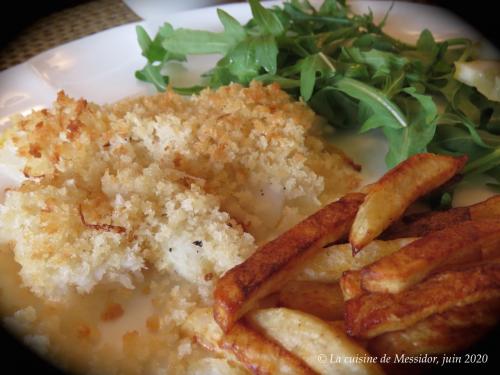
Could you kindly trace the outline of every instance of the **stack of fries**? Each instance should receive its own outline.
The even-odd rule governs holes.
[[[418,153],[390,171],[377,182],[328,205],[274,240],[261,247],[246,261],[225,273],[216,284],[213,308],[200,309],[190,316],[184,326],[186,332],[207,348],[241,364],[255,374],[382,374],[383,370],[377,362],[369,360],[374,355],[449,353],[466,349],[497,324],[500,314],[500,195],[473,206],[407,216],[403,216],[412,203],[446,183],[461,171],[467,159]]]

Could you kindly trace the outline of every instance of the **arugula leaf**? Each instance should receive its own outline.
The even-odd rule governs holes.
[[[152,41],[148,34],[142,26],[138,25],[136,27],[136,31],[138,43],[142,51],[142,55],[146,57],[147,57],[147,53],[152,43]]]
[[[169,32],[173,32],[173,28],[168,24],[166,24],[160,28],[159,32],[153,41],[141,25],[136,26],[136,30],[138,41],[142,51],[142,55],[148,59],[148,63],[160,62],[162,63],[173,60],[181,61],[185,61],[186,59],[185,55],[172,53],[165,50],[161,45],[164,35],[168,35]]]
[[[441,197],[439,203],[438,209],[441,210],[447,210],[451,208],[452,206],[453,198],[453,194],[449,192],[445,192]]]
[[[416,49],[417,51],[430,53],[432,55],[436,56],[438,48],[438,46],[432,34],[428,29],[424,29],[421,33],[418,40],[416,45]]]
[[[250,7],[255,21],[259,26],[263,32],[271,35],[278,36],[284,32],[284,28],[280,20],[275,13],[263,7],[258,0],[249,0]]]
[[[432,34],[428,29],[424,29],[420,34],[419,38],[416,45],[416,50],[421,51],[433,52],[437,49],[437,44]]]
[[[429,151],[454,155],[459,155],[468,154],[470,159],[476,159],[488,153],[490,150],[477,145],[470,136],[467,130],[458,125],[450,124],[441,124],[436,128],[436,133],[432,141],[428,147]]]
[[[148,63],[142,70],[136,71],[135,75],[137,79],[147,82],[153,83],[155,87],[158,91],[165,91],[168,84],[169,80],[168,76],[162,75],[160,66],[155,66]]]
[[[284,13],[293,20],[296,25],[304,32],[309,29],[309,31],[322,28],[322,23],[330,25],[352,25],[352,21],[345,17],[345,12],[339,8],[338,11],[329,11],[322,7],[318,13],[313,7],[311,11],[308,7],[301,5],[297,5],[297,1],[291,3],[284,3]]]
[[[300,87],[300,81],[284,77],[271,74],[265,74],[255,77],[256,78],[254,79],[265,83],[275,83],[279,84],[282,89],[294,89]]]
[[[367,65],[372,69],[374,78],[381,76],[389,76],[393,70],[400,71],[409,61],[404,57],[398,56],[393,53],[381,51],[373,49],[365,52],[356,47],[346,47],[342,49],[341,59]]]
[[[237,82],[239,77],[234,76],[226,64],[221,64],[219,65],[203,75],[203,78],[208,79],[208,86],[212,88],[217,88],[221,86],[230,84],[232,82]]]
[[[379,90],[359,81],[349,78],[341,78],[335,85],[336,89],[364,103],[371,111],[371,115],[364,123],[361,130],[363,132],[380,127],[383,127],[396,129],[403,128],[408,126],[408,121],[406,117],[394,103],[390,100]]]
[[[346,129],[356,127],[359,122],[358,119],[358,103],[351,97],[337,90],[335,87],[327,86],[316,92],[310,100],[309,103],[313,110],[328,120],[328,122],[338,128]]]
[[[404,128],[393,128],[385,127],[383,130],[389,141],[389,151],[386,157],[386,163],[390,166],[394,166],[411,156],[415,154],[427,151],[427,146],[433,138],[435,134],[438,116],[437,108],[431,97],[427,95],[418,94],[414,88],[409,88],[402,90],[412,98],[405,98],[404,106],[409,116],[412,120],[408,126]]]
[[[397,54],[401,51],[389,40],[385,36],[377,34],[369,33],[360,36],[355,39],[352,44],[353,47],[357,47],[361,49],[366,51],[372,49],[387,52],[393,52]]]
[[[293,6],[297,8],[303,12],[307,12],[314,13],[316,12],[316,10],[312,4],[307,0],[291,0],[291,4],[284,4]]]
[[[316,80],[316,73],[319,72],[322,77],[334,75],[336,70],[329,58],[320,52],[317,54],[311,55],[302,60],[301,64],[300,79],[300,90],[302,98],[307,101],[311,98]]]
[[[487,121],[485,121],[485,127],[488,132],[495,134],[500,134],[500,104],[495,103],[495,104],[491,106],[493,108],[487,108],[484,112],[488,111],[489,112]]]
[[[387,77],[382,91],[389,99],[395,96],[400,93],[402,89],[405,82],[405,75],[404,71],[400,71],[392,74]]]
[[[277,67],[277,61],[278,49],[273,36],[262,36],[260,37],[248,37],[229,51],[225,59],[221,60],[220,67],[225,67],[238,82],[247,84],[253,79],[257,77],[262,68],[268,73],[272,75],[276,73]]]
[[[196,86],[186,87],[174,87],[173,90],[177,93],[181,95],[192,95],[197,94],[205,88],[204,86],[194,85]]]
[[[227,64],[227,67],[230,73],[237,78],[238,81],[248,85],[249,81],[258,74],[259,66],[260,65],[257,61],[255,48],[248,48],[244,42],[239,44],[233,49],[229,52],[228,56],[230,63]]]
[[[481,113],[479,109],[471,100],[472,96],[475,92],[473,88],[463,85],[457,90],[457,91],[452,104],[454,108],[468,118],[474,123],[479,123],[480,119]]]
[[[471,162],[464,168],[463,172],[467,174],[477,174],[489,171],[496,168],[500,165],[500,148],[498,148],[493,151]]]
[[[500,189],[500,166],[497,166],[491,169],[487,172],[488,176],[492,177],[493,178],[497,181],[497,183],[493,183],[487,184],[490,186],[498,189],[499,187]]]
[[[500,147],[500,135],[499,135],[492,133],[479,129],[477,132],[481,138],[485,143],[491,147]]]
[[[432,130],[432,128],[428,128],[417,125],[402,129],[383,128],[384,135],[387,137],[389,144],[389,150],[386,156],[385,160],[388,167],[392,168],[412,155],[426,151],[427,141],[428,139],[433,137],[433,133],[427,130]]]
[[[492,148],[484,142],[474,124],[467,118],[464,115],[448,112],[441,115],[439,119],[439,124],[461,124],[467,129],[468,133],[468,137],[477,145],[483,148]]]
[[[188,55],[189,54],[225,54],[237,43],[237,39],[233,36],[226,33],[218,33],[199,30],[177,29],[174,33],[163,40],[162,45],[167,51],[170,51],[175,53]]]
[[[346,4],[345,0],[325,0],[321,6],[318,13],[321,15],[335,14],[338,16],[345,17],[346,15]]]
[[[423,116],[421,120],[428,124],[435,123],[438,116],[438,112],[437,107],[433,100],[431,96],[418,93],[414,87],[409,87],[401,91],[408,94],[417,100],[421,107],[418,113],[419,116]]]
[[[253,40],[253,46],[255,49],[255,54],[256,62],[261,66],[270,74],[275,74],[277,70],[277,57],[279,51],[274,37],[270,36],[261,36],[263,37],[258,37]]]
[[[246,32],[243,26],[233,17],[222,9],[217,9],[218,17],[224,27],[225,32],[227,35],[231,35],[237,40],[243,40],[246,36]]]

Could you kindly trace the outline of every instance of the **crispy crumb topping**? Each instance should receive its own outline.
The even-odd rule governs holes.
[[[21,187],[7,191],[4,204],[0,208],[0,242],[13,242],[16,261],[21,265],[20,274],[25,285],[38,295],[54,300],[61,300],[70,292],[88,293],[99,283],[116,282],[130,289],[148,266],[168,275],[177,275],[203,288],[210,287],[223,272],[247,258],[260,243],[280,233],[323,205],[357,186],[360,178],[351,161],[321,140],[319,121],[304,103],[294,101],[276,85],[265,86],[254,82],[248,89],[236,84],[215,90],[205,90],[198,96],[186,98],[172,92],[125,100],[108,107],[70,98],[61,91],[53,108],[13,117],[14,126],[3,136],[2,147],[14,150],[22,162],[19,168],[27,178]]]

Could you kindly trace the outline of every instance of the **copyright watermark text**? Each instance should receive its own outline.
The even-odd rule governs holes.
[[[462,355],[430,355],[426,354],[420,355],[415,355],[397,354],[392,356],[386,354],[380,357],[370,356],[371,355],[341,356],[332,353],[321,353],[316,356],[317,361],[323,364],[329,363],[332,364],[367,364],[374,363],[387,364],[391,363],[400,364],[430,364],[443,366],[449,364],[484,364],[488,362],[488,354],[469,354],[469,353]]]

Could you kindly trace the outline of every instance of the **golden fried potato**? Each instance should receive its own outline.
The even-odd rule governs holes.
[[[381,234],[380,238],[384,240],[389,240],[397,238],[409,236],[413,237],[422,237],[432,232],[445,229],[449,227],[462,223],[466,221],[470,221],[470,216],[469,207],[458,207],[443,211],[431,211],[413,214],[402,217],[401,219],[393,224],[385,231]]]
[[[195,359],[194,361],[190,361],[185,372],[186,375],[214,375],[212,374],[221,375],[248,375],[249,373],[244,367],[235,361],[231,361],[225,358],[221,358],[205,357],[206,358]]]
[[[235,361],[243,365],[254,374],[302,374],[313,375],[314,371],[305,363],[300,359],[279,345],[269,340],[255,330],[242,323],[236,323],[229,333],[224,334],[213,318],[213,311],[209,308],[201,308],[194,311],[188,318],[183,326],[183,330],[194,338],[202,345],[209,350],[215,352],[220,353],[228,359]]]
[[[219,350],[219,343],[224,334],[213,318],[213,312],[211,308],[196,308],[188,317],[182,326],[182,330],[187,334],[195,338],[197,342],[208,350],[214,352]]]
[[[309,259],[305,261],[300,272],[293,278],[297,280],[331,283],[338,282],[345,271],[359,269],[383,257],[393,253],[417,238],[402,238],[389,241],[380,241],[376,240],[367,245],[364,251],[353,256],[352,248],[350,244],[341,244],[331,246],[317,253]]]
[[[388,293],[373,293],[363,294],[347,301],[345,305],[345,322],[347,332],[353,336],[363,338],[371,338],[383,333],[405,329],[422,320],[436,313],[441,313],[454,307],[500,298],[500,260],[482,263],[464,266],[460,269],[446,271],[433,276],[426,280],[402,292],[394,294]]]
[[[361,274],[359,270],[355,270],[351,271],[346,271],[340,280],[339,286],[340,285],[344,300],[346,301],[359,296],[364,293],[361,283]]]
[[[372,339],[368,344],[369,351],[380,356],[386,354],[393,356],[397,354],[415,355],[426,354],[434,354],[460,352],[471,346],[480,339],[500,321],[500,298],[492,301],[482,302],[454,308],[443,313],[433,315],[404,330],[386,333]]]
[[[232,327],[231,331],[224,335],[221,340],[219,346],[224,350],[232,352],[240,362],[246,366],[249,370],[255,374],[267,374],[271,375],[278,374],[297,374],[312,375],[316,373],[302,360],[281,346],[268,339],[255,330],[241,323],[237,323]]]
[[[397,293],[419,282],[432,273],[448,265],[485,260],[500,256],[500,221],[482,220],[478,221],[467,221],[440,231],[433,232],[422,238],[411,243],[400,250],[365,267],[360,271],[362,288],[367,291]]]
[[[469,207],[469,211],[471,220],[494,219],[500,219],[500,195],[496,195],[482,202],[476,204]]]
[[[426,235],[431,232],[441,230],[466,221],[486,220],[491,219],[500,220],[500,195],[497,195],[484,201],[471,206],[454,208],[444,211],[432,211],[405,216],[400,220],[391,225],[379,238],[386,240],[405,237],[421,237]]]
[[[342,292],[338,283],[331,284],[325,283],[305,281],[293,281],[284,286],[279,295],[279,305],[292,309],[299,310],[316,316],[325,320],[342,320],[344,312],[344,301]]]
[[[285,308],[271,308],[273,309],[254,310],[245,317],[250,323],[254,327],[267,337],[275,341],[304,361],[319,374],[383,374],[382,370],[370,355],[357,343],[346,335],[341,324],[330,324],[314,316],[301,312]],[[357,363],[348,360],[353,358],[366,359]]]
[[[226,333],[238,319],[253,307],[258,300],[281,289],[301,268],[305,261],[324,249],[325,245],[345,240],[355,214],[364,197],[362,193],[347,194],[344,198],[330,204],[309,217],[277,238],[261,247],[245,261],[225,273],[217,282],[214,294],[214,314],[215,320]]]
[[[355,218],[350,232],[349,241],[357,252],[378,236],[395,221],[399,219],[410,205],[416,200],[440,186],[453,177],[464,166],[467,157],[455,158],[447,156],[425,153],[415,155],[404,161],[384,175],[379,181],[369,187],[369,191]]]

